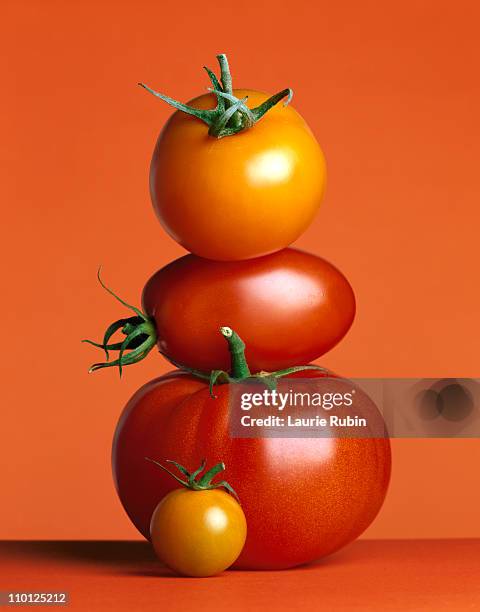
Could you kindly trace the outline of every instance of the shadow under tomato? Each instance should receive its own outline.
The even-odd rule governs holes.
[[[137,570],[152,572],[157,571],[166,575],[171,575],[168,570],[160,565],[149,543],[145,541],[5,541],[0,543],[0,556],[4,559],[15,561],[33,561],[45,564],[60,562],[64,567],[68,567],[96,569],[107,573],[120,571]]]
[[[16,562],[20,564],[32,562],[46,566],[50,564],[58,568],[59,563],[68,574],[71,568],[75,572],[84,570],[90,573],[94,571],[102,574],[119,575],[127,577],[166,578],[181,578],[158,561],[149,542],[145,541],[2,541],[0,545],[0,559],[9,563]],[[312,571],[320,566],[328,567],[358,562],[358,546],[349,547],[323,559],[312,563],[284,570],[264,570],[260,572],[249,570],[229,570],[227,574],[220,574],[209,579],[218,579],[229,574],[239,575],[251,573],[264,574],[283,572],[299,572]]]
[[[209,580],[214,579],[219,579],[228,575],[236,575],[238,576],[252,574],[260,575],[292,573],[315,571],[320,567],[327,569],[338,566],[343,566],[358,563],[359,555],[359,548],[357,544],[353,549],[349,546],[319,560],[293,567],[284,569],[275,569],[255,570],[231,568],[225,572],[208,578]],[[157,569],[147,570],[140,568],[131,571],[124,571],[123,575],[139,577],[179,577],[191,580],[198,580],[198,578],[190,577],[178,576],[166,568],[159,565]]]

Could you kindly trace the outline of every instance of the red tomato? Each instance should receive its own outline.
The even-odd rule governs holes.
[[[190,255],[180,258],[160,270],[147,282],[143,294],[144,312],[155,320],[159,350],[175,362],[191,368],[203,370],[222,369],[228,370],[230,362],[228,350],[224,340],[218,333],[218,327],[227,325],[235,329],[247,344],[246,357],[252,371],[273,371],[281,368],[308,363],[324,354],[339,342],[351,326],[355,312],[355,298],[351,287],[345,277],[333,266],[319,257],[293,249],[288,249],[257,259],[238,262],[215,262]]]
[[[186,466],[197,466],[204,457],[211,463],[224,461],[227,466],[225,477],[238,494],[247,520],[248,530],[246,544],[234,567],[254,569],[277,569],[290,567],[308,562],[333,552],[354,539],[372,522],[383,502],[390,476],[390,447],[388,438],[232,438],[229,434],[229,384],[215,386],[216,400],[210,396],[207,383],[184,373],[175,372],[150,382],[137,391],[128,403],[119,421],[113,444],[113,473],[119,497],[131,520],[145,537],[149,538],[149,525],[152,514],[159,501],[177,486],[170,476],[145,460],[145,455],[159,459],[173,457]],[[310,378],[326,375],[316,371],[308,373]]]

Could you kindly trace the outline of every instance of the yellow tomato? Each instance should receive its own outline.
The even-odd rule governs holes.
[[[159,220],[170,235],[188,250],[197,255],[214,260],[241,260],[268,254],[287,247],[301,235],[313,220],[323,196],[326,180],[326,170],[324,156],[317,141],[303,118],[290,106],[279,105],[272,108],[252,127],[231,136],[217,139],[209,134],[208,126],[199,119],[180,111],[174,113],[159,136],[152,159],[150,173],[150,189],[153,205]],[[267,100],[268,95],[257,91],[236,88],[232,93],[239,100],[248,96],[247,107],[255,108]],[[216,104],[215,95],[207,94],[194,99],[188,105],[199,109],[214,109]]]
[[[197,490],[185,489],[175,489],[163,498],[154,511],[150,527],[151,540],[155,551],[160,560],[176,572],[188,576],[203,577],[215,575],[228,568],[238,557],[245,543],[247,529],[245,516],[239,503],[230,494],[218,489]]]

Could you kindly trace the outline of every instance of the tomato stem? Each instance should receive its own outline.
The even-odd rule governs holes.
[[[289,87],[274,95],[257,107],[252,109],[248,108],[246,104],[247,98],[239,99],[233,94],[232,79],[226,54],[218,54],[217,58],[220,68],[220,81],[209,68],[204,67],[213,85],[211,91],[215,94],[217,101],[216,109],[199,109],[180,102],[162,93],[155,91],[143,83],[138,84],[156,97],[162,100],[177,110],[197,118],[204,122],[209,128],[208,135],[218,138],[233,135],[252,127],[274,106],[279,103],[282,99],[286,98],[284,106],[289,104],[293,95],[293,91]]]
[[[316,365],[305,365],[295,366],[272,372],[267,372],[263,371],[253,374],[250,371],[245,355],[245,351],[246,345],[236,332],[229,327],[220,327],[220,331],[227,341],[231,357],[231,368],[229,373],[223,370],[213,370],[209,373],[189,368],[176,363],[170,360],[178,368],[188,372],[193,375],[204,380],[209,381],[209,389],[212,399],[218,398],[214,393],[214,387],[219,384],[240,383],[248,380],[261,382],[272,390],[276,389],[278,379],[299,372],[311,370],[322,371],[327,375],[330,373],[326,369]]]
[[[233,95],[233,90],[232,79],[229,66],[228,60],[226,54],[220,54],[216,56],[219,63],[221,74],[221,82],[223,87],[223,91],[227,94]]]
[[[245,344],[238,334],[229,327],[221,327],[220,330],[221,334],[226,338],[231,356],[231,374],[233,378],[240,379],[244,379],[250,377],[251,373],[245,357]]]

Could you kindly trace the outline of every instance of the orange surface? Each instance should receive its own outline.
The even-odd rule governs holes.
[[[100,337],[105,325],[123,312],[96,284],[97,265],[103,264],[105,279],[128,299],[138,302],[142,286],[153,271],[184,252],[160,230],[148,198],[148,165],[158,131],[169,114],[168,108],[135,85],[140,79],[183,100],[203,92],[208,83],[201,64],[214,65],[215,52],[229,52],[235,84],[274,92],[289,84],[295,90],[294,107],[306,117],[325,151],[330,174],[327,195],[318,218],[296,245],[331,260],[349,277],[358,297],[358,317],[349,335],[321,363],[348,376],[478,376],[480,289],[478,270],[480,103],[478,25],[480,5],[473,0],[407,0],[396,4],[378,0],[322,2],[274,0],[228,4],[131,0],[67,2],[59,0],[7,0],[2,3],[0,68],[2,73],[0,167],[3,236],[1,240],[3,321],[0,366],[2,377],[1,511],[0,538],[133,538],[137,536],[120,507],[112,485],[109,463],[111,436],[121,408],[135,389],[167,367],[157,355],[126,373],[120,383],[114,370],[87,376],[87,366],[100,355],[78,341],[83,337]],[[391,489],[385,507],[367,535],[378,538],[480,536],[478,470],[480,447],[477,441],[395,441]]]
[[[357,542],[321,563],[281,572],[249,572],[231,571],[212,578],[178,578],[158,564],[146,542],[6,542],[0,544],[0,590],[65,591],[69,593],[68,610],[108,611],[141,610],[145,612],[167,610],[174,612],[219,610],[261,612],[266,609],[295,611],[314,610],[406,611],[476,610],[480,608],[480,593],[478,582],[480,571],[480,540],[394,541],[366,541]]]

